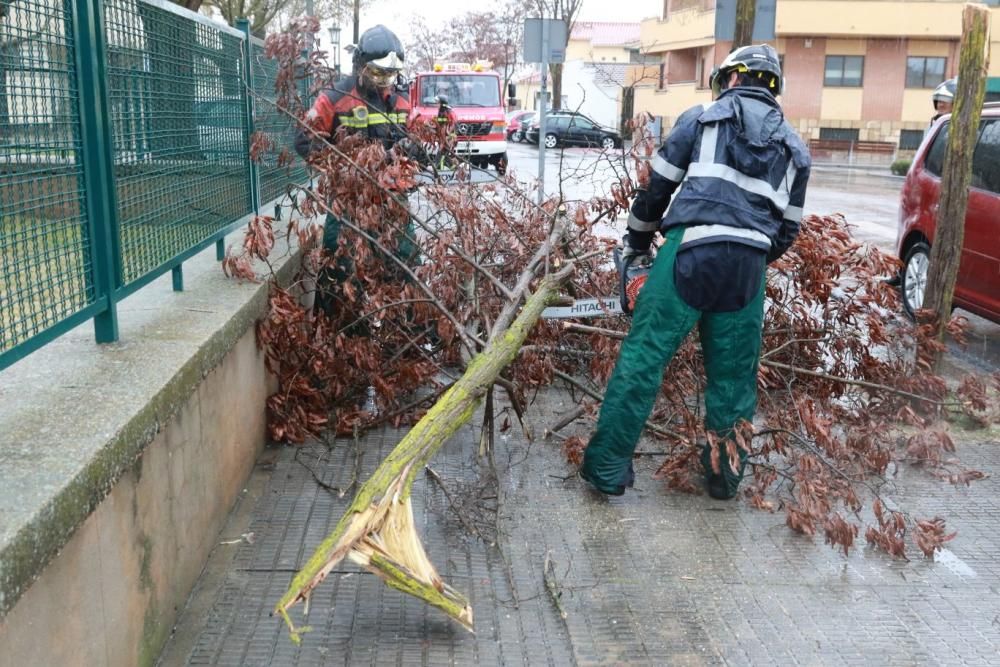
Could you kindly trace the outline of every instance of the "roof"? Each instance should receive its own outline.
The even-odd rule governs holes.
[[[594,46],[620,46],[638,42],[640,35],[640,24],[636,22],[578,22],[574,24],[570,39],[577,40],[588,40]]]

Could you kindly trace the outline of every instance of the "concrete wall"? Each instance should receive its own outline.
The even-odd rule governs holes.
[[[155,661],[210,552],[219,540],[219,532],[265,441],[265,405],[269,383],[251,328],[145,449],[138,461],[129,469],[0,624],[0,665],[121,666],[151,665]]]
[[[266,399],[273,387],[255,340],[255,322],[266,313],[268,285],[226,279],[211,247],[184,263],[185,292],[173,292],[169,272],[119,304],[120,342],[97,346],[90,324],[82,325],[0,372],[0,665],[35,666],[153,665],[210,553],[266,439]],[[291,252],[280,239],[274,253],[279,280],[289,281],[298,265],[298,252]]]

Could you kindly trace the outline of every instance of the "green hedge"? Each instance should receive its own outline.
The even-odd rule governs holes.
[[[890,167],[891,172],[896,175],[904,176],[908,171],[911,164],[911,159],[900,159],[893,162]]]

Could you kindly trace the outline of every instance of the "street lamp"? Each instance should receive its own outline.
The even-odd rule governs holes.
[[[334,72],[338,77],[340,74],[340,41],[341,29],[338,22],[329,27],[329,34],[333,56]]]

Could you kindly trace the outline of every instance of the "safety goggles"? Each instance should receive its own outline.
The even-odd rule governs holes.
[[[364,74],[373,84],[379,87],[388,87],[395,83],[400,70],[390,68],[386,68],[371,64],[365,66]]]

